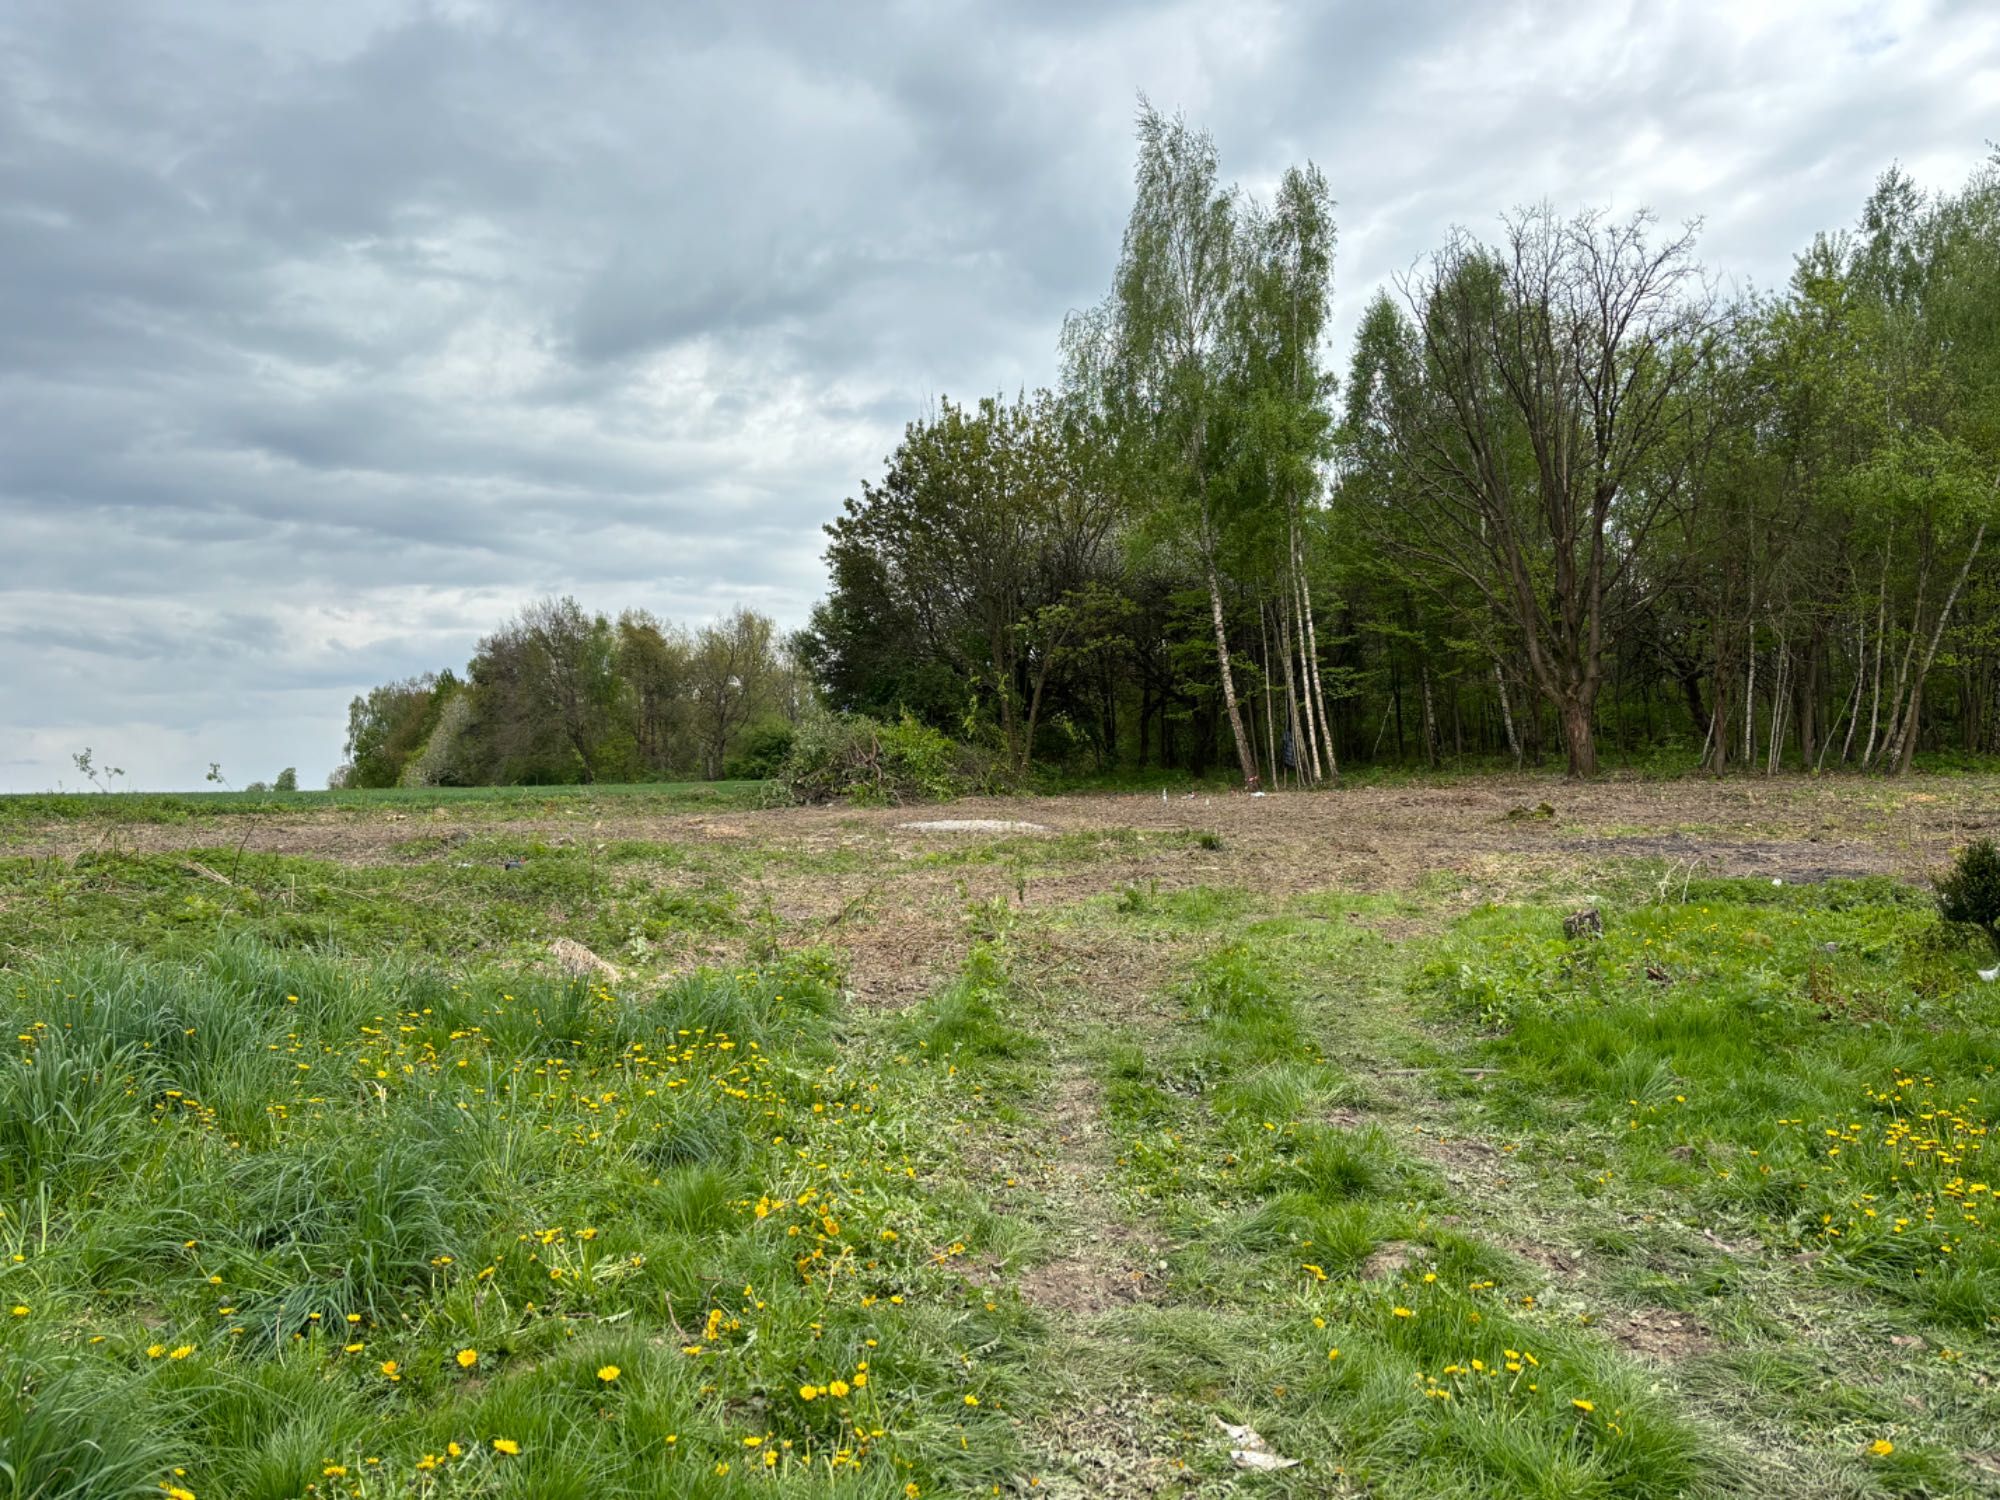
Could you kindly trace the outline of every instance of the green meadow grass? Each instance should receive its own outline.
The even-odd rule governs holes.
[[[968,1294],[952,1262],[981,1243],[991,1214],[961,1187],[952,1141],[931,1122],[966,1105],[980,986],[1005,982],[979,965],[907,1054],[839,1035],[834,972],[810,952],[746,973],[691,972],[656,992],[628,994],[525,977],[464,979],[416,962],[285,950],[239,938],[186,962],[151,961],[105,950],[62,952],[10,974],[5,1001],[14,1057],[0,1080],[0,1356],[13,1399],[0,1414],[0,1493],[41,1497],[189,1492],[206,1496],[964,1493],[1015,1466],[1020,1443],[1006,1414],[1025,1374],[1021,1309]]]
[[[178,823],[208,818],[292,814],[332,811],[363,815],[387,811],[406,814],[443,810],[456,817],[572,816],[598,810],[624,814],[758,807],[768,796],[768,784],[760,780],[555,786],[386,788],[349,790],[152,792],[72,792],[0,794],[0,831],[54,823]]]
[[[690,845],[484,828],[477,822],[389,839],[366,865],[270,854],[228,838],[184,852],[0,858],[0,1497],[801,1496],[1138,1496],[1973,1496],[2000,1471],[2000,1262],[1989,1162],[2000,1003],[1923,891],[1891,882],[1660,882],[1658,870],[1593,871],[1604,936],[1566,938],[1574,873],[1509,905],[1459,909],[1455,874],[1396,895],[1173,884],[1171,863],[1203,835],[1119,833],[997,840],[926,862],[883,850]],[[759,902],[761,878],[948,864],[1015,872],[962,912],[957,970],[899,1010],[851,1006],[839,957]],[[1029,901],[1037,879],[1159,849],[1167,884],[1141,876],[1059,904]],[[570,936],[645,978],[586,984],[546,972],[551,938]],[[1262,1475],[1233,1469],[1216,1419],[1252,1427],[1300,1467]],[[1146,1288],[1069,1305],[1060,1270]],[[1629,1335],[1664,1318],[1694,1331],[1664,1353]]]

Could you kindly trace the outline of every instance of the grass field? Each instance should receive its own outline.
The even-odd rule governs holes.
[[[2000,782],[1973,776],[1907,782],[1557,783],[1515,777],[1289,796],[1071,796],[926,810],[762,809],[757,787],[0,802],[0,995],[14,1058],[0,1076],[0,1497],[592,1496],[1884,1496],[2000,1493],[2000,1237],[1991,1151],[2000,1010],[1976,949],[1936,923],[1920,877],[2000,807]],[[911,830],[911,817],[1000,817],[1041,826],[978,834]],[[1240,1468],[1222,1422],[1251,1430],[1288,1468]],[[1565,915],[1599,909],[1603,937],[1565,937]]]

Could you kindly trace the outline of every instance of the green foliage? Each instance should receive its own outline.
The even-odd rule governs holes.
[[[1004,776],[992,758],[976,748],[956,742],[908,714],[889,724],[860,715],[817,712],[806,715],[795,728],[791,745],[773,780],[783,798],[809,805],[845,798],[860,803],[938,801],[1001,788]]]
[[[742,736],[724,767],[725,778],[732,781],[769,780],[776,776],[790,752],[795,734],[794,728],[790,723],[776,722],[753,727]]]
[[[2000,956],[2000,847],[1991,839],[1979,839],[1960,851],[1951,869],[1937,878],[1936,891],[1939,915],[1946,922],[1974,926],[1984,933]]]

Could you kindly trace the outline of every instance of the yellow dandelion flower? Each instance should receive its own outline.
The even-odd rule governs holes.
[[[623,1371],[616,1364],[608,1364],[598,1369],[597,1378],[602,1382],[608,1384],[617,1380]]]
[[[1573,1407],[1585,1413],[1594,1412],[1594,1402],[1581,1398],[1572,1400]]]
[[[1877,1439],[1870,1445],[1869,1452],[1874,1455],[1880,1457],[1888,1456],[1894,1452],[1894,1444],[1888,1439]]]
[[[475,1367],[479,1361],[479,1355],[476,1349],[468,1347],[458,1351],[455,1357],[457,1363],[461,1368],[468,1369]]]
[[[800,1400],[809,1402],[817,1398],[821,1393],[818,1387],[806,1383],[797,1389]]]
[[[492,1443],[493,1449],[498,1453],[509,1456],[518,1455],[521,1450],[519,1442],[508,1438],[493,1438]]]
[[[167,1357],[171,1360],[183,1360],[190,1356],[195,1351],[193,1345],[181,1345],[170,1351]]]
[[[977,1407],[981,1404],[979,1399],[976,1395],[968,1393],[963,1398],[964,1404],[968,1407]]]
[[[849,1393],[850,1388],[847,1382],[836,1378],[827,1387],[828,1393],[837,1399],[846,1397]]]

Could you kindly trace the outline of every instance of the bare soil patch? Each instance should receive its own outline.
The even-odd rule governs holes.
[[[1158,1247],[1107,1211],[1104,1185],[1113,1165],[1101,1115],[1101,1091],[1096,1081],[1081,1071],[1064,1071],[1051,1089],[1044,1123],[1050,1133],[1046,1188],[1063,1224],[1057,1255],[1023,1272],[1015,1282],[1020,1295],[1031,1304],[1061,1313],[1089,1315],[1151,1297],[1157,1285]]]
[[[1717,1346],[1713,1335],[1692,1315],[1656,1308],[1626,1310],[1603,1326],[1618,1344],[1643,1358],[1660,1363],[1679,1363],[1712,1351]]]

